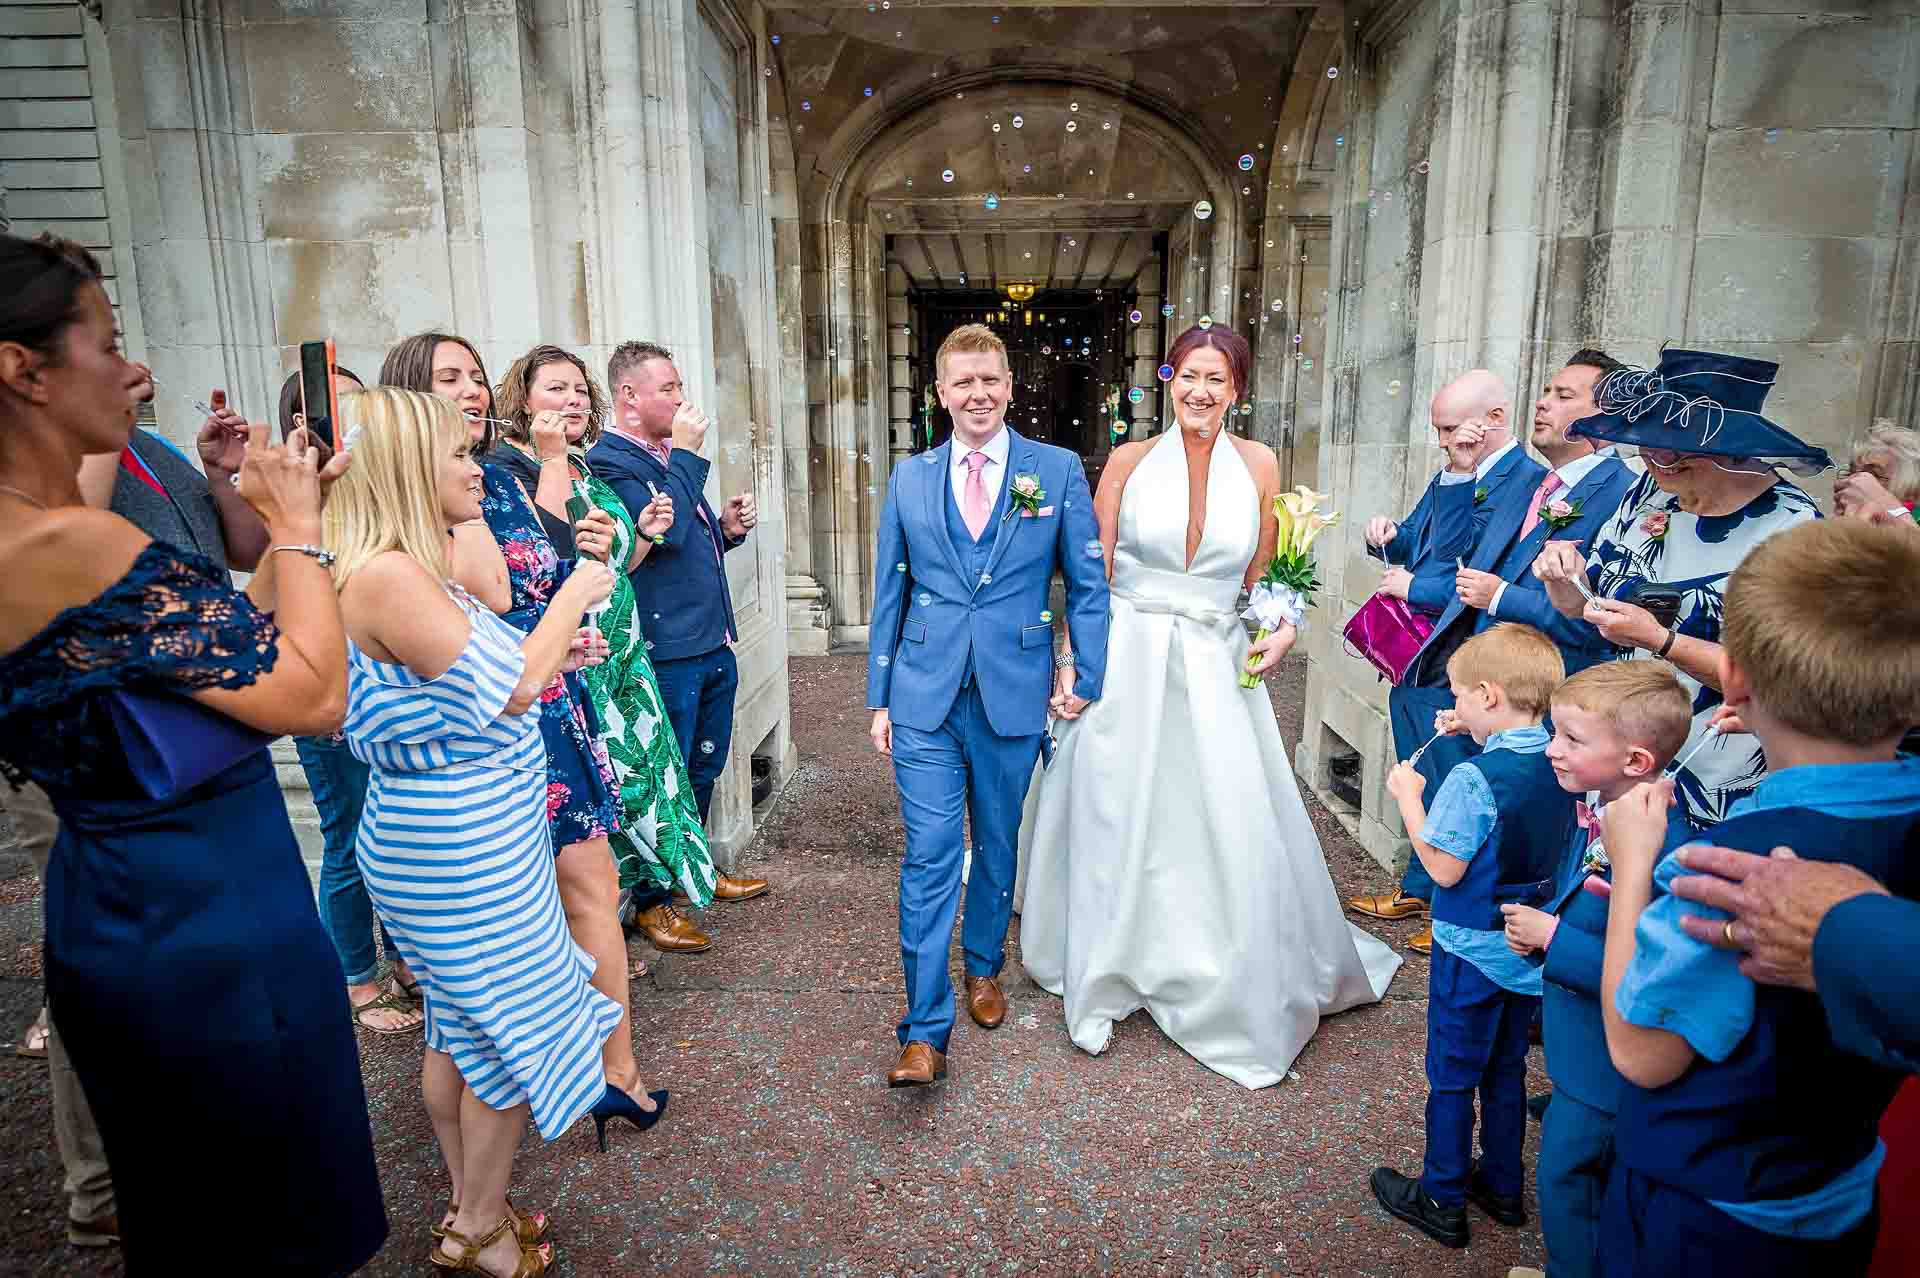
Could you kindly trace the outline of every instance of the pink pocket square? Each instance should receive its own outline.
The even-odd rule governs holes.
[[[1022,510],[1021,514],[1023,518],[1045,517],[1049,517],[1053,515],[1055,511],[1054,506],[1046,506],[1040,508],[1037,512],[1030,510]]]

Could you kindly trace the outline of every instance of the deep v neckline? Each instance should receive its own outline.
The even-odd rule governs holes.
[[[1225,438],[1227,432],[1223,428],[1215,433],[1213,445],[1209,450],[1200,488],[1201,506],[1198,537],[1193,537],[1194,509],[1194,489],[1192,472],[1181,426],[1174,427],[1185,490],[1187,508],[1183,531],[1183,573],[1191,575],[1193,567],[1205,545],[1214,508],[1212,501],[1214,472],[1218,464],[1218,454],[1221,447],[1232,447]]]

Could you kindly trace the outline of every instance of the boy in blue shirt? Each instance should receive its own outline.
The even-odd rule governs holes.
[[[1601,997],[1609,1055],[1627,1081],[1616,1123],[1616,1157],[1603,1210],[1602,1272],[1612,1278],[1686,1273],[1687,1278],[1846,1278],[1867,1273],[1877,1232],[1875,1179],[1884,1154],[1876,1126],[1904,1075],[1838,1047],[1818,997],[1802,989],[1757,985],[1738,971],[1738,956],[1695,940],[1679,927],[1680,913],[1726,915],[1666,894],[1667,884],[1685,868],[1662,853],[1673,787],[1663,782],[1640,787],[1610,806],[1603,828],[1614,872]],[[1902,735],[1920,719],[1920,547],[1910,531],[1831,519],[1779,533],[1755,549],[1735,572],[1726,593],[1719,680],[1727,705],[1762,744],[1771,773],[1700,841],[1762,854],[1779,845],[1861,869],[1901,897],[1920,898],[1920,863],[1904,851],[1920,826],[1920,759],[1896,754]],[[1888,972],[1889,981],[1912,981],[1911,972]]]
[[[1504,905],[1507,944],[1517,953],[1544,964],[1544,1047],[1554,1095],[1544,1118],[1536,1176],[1549,1278],[1591,1278],[1598,1273],[1599,1215],[1613,1159],[1614,1117],[1624,1082],[1609,1060],[1599,999],[1608,911],[1609,864],[1599,827],[1605,809],[1638,785],[1657,777],[1686,742],[1692,723],[1692,702],[1669,665],[1653,659],[1596,664],[1569,678],[1552,697],[1553,738],[1545,753],[1562,789],[1583,796],[1553,899],[1544,910],[1521,904]],[[1671,810],[1674,843],[1691,836],[1680,807]]]
[[[1573,823],[1573,805],[1544,754],[1550,737],[1541,722],[1565,673],[1558,650],[1548,637],[1530,626],[1502,623],[1465,641],[1446,664],[1455,709],[1441,721],[1471,735],[1483,753],[1454,767],[1442,781],[1429,813],[1421,804],[1425,780],[1408,762],[1398,763],[1387,778],[1416,855],[1435,883],[1426,1065],[1429,1086],[1425,1164],[1417,1179],[1383,1166],[1369,1180],[1381,1207],[1448,1246],[1465,1248],[1469,1239],[1464,1207],[1469,1198],[1502,1225],[1524,1225],[1522,1152],[1525,1124],[1525,1071],[1529,1028],[1541,1000],[1541,974],[1506,945],[1502,904],[1544,905],[1550,897]],[[1475,1091],[1480,1099],[1481,1158],[1472,1162]]]

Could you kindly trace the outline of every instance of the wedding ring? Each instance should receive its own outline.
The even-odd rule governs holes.
[[[1733,920],[1728,920],[1723,926],[1723,934],[1727,944],[1731,947],[1738,947],[1733,932]]]

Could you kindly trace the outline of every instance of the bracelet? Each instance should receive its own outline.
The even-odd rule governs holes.
[[[1668,627],[1665,640],[1655,654],[1660,658],[1667,658],[1677,637],[1677,630]]]
[[[1072,668],[1075,664],[1075,659],[1073,653],[1069,651],[1063,651],[1055,656],[1054,665],[1056,669],[1063,669]]]
[[[269,555],[281,552],[292,552],[302,554],[314,559],[324,568],[330,568],[336,560],[335,554],[321,546],[310,544],[284,544],[269,547],[267,551]]]

